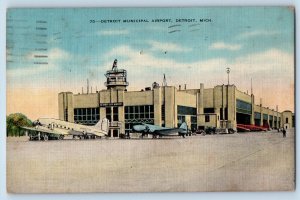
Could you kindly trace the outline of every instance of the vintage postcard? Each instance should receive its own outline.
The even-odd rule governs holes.
[[[92,192],[183,192],[206,191],[293,191],[295,187],[295,79],[295,48],[294,7],[187,7],[181,8],[13,8],[7,9],[7,134],[7,191],[11,193],[69,193]]]

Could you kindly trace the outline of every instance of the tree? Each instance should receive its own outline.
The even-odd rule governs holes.
[[[6,122],[7,132],[7,136],[21,136],[25,135],[25,130],[20,127],[22,127],[26,126],[27,127],[32,127],[32,121],[25,116],[24,114],[20,113],[15,113],[13,114],[9,114],[11,115],[7,116]]]

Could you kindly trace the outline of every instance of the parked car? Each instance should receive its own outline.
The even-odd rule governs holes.
[[[228,134],[234,134],[236,131],[232,128],[228,128]]]
[[[204,131],[205,131],[206,134],[215,134],[216,132],[216,127],[206,127]]]
[[[194,132],[197,134],[205,134],[205,131],[202,129],[198,129]]]

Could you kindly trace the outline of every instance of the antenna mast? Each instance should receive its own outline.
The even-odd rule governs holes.
[[[252,76],[251,79],[251,96],[253,93],[252,80]]]
[[[89,80],[87,78],[87,95],[89,92]]]
[[[164,73],[163,84],[161,85],[166,86],[167,86],[167,83],[166,78]]]

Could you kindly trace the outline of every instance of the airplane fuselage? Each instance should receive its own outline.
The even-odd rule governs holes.
[[[39,118],[38,121],[42,126],[47,127],[49,128],[47,129],[61,131],[65,133],[67,132],[67,133],[72,135],[89,134],[93,134],[98,136],[102,136],[106,135],[105,131],[100,130],[96,128],[94,127],[96,126],[89,126],[73,123],[55,119],[47,118]]]
[[[187,132],[187,128],[186,124],[183,125],[179,128],[172,128],[162,127],[154,125],[146,124],[139,124],[141,125],[137,125],[133,126],[133,131],[136,132],[142,133],[142,137],[146,134],[151,134],[155,138],[158,136],[180,136],[184,137]]]

